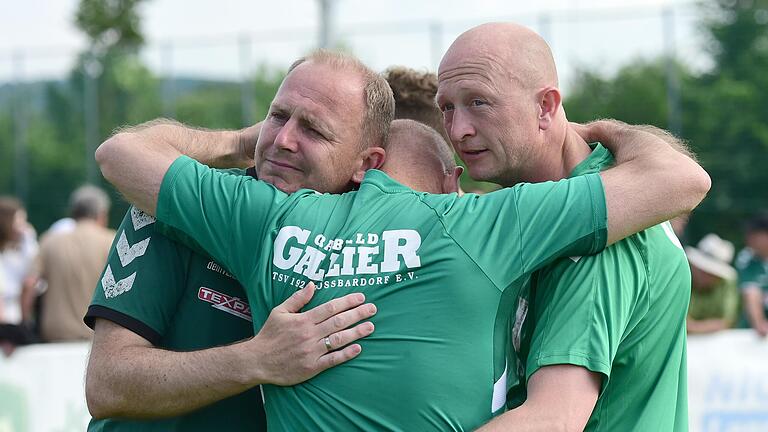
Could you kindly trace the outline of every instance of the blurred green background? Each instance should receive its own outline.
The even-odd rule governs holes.
[[[143,0],[81,0],[74,21],[89,41],[65,79],[0,83],[0,194],[14,194],[25,200],[31,221],[40,232],[65,213],[69,192],[87,180],[103,186],[113,194],[112,225],[118,223],[127,205],[106,185],[93,164],[93,149],[118,127],[167,116],[192,125],[210,128],[239,128],[262,119],[285,70],[265,65],[254,69],[244,81],[160,77],[144,63],[140,54],[145,42],[138,10]],[[670,49],[654,57],[638,58],[607,74],[598,63],[580,67],[569,82],[564,104],[570,120],[582,122],[598,118],[615,118],[630,123],[650,124],[667,129],[686,140],[714,179],[712,191],[690,220],[688,242],[695,241],[708,232],[716,232],[740,245],[742,221],[767,207],[768,193],[768,50],[768,0],[720,0],[697,3],[696,28],[705,43],[700,46],[712,63],[707,68],[695,68],[679,60]],[[484,188],[464,178],[465,188]],[[347,47],[342,37],[336,44]],[[164,97],[171,91],[174,98]]]

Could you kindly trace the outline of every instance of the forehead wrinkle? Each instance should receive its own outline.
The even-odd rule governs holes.
[[[462,91],[474,88],[476,89],[481,88],[485,89],[491,92],[497,92],[493,80],[488,77],[484,70],[477,68],[471,68],[468,70],[464,70],[461,68],[457,68],[450,73],[443,77],[440,81],[441,82],[451,81],[452,85],[460,86],[455,90]],[[436,100],[438,100],[445,95],[446,91],[441,91],[439,86],[436,96]]]
[[[293,91],[299,98],[308,99],[315,107],[326,107],[336,114],[341,106],[340,98],[337,92],[342,92],[345,90],[337,88],[339,86],[329,86],[325,83],[317,82],[316,75],[311,73],[312,68],[319,74],[326,65],[310,63],[301,65],[286,77],[286,81],[291,80]]]
[[[298,99],[306,99],[310,101],[310,104],[300,104],[293,101],[295,96],[287,94],[281,95],[273,100],[272,105],[273,109],[288,112],[299,116],[304,123],[319,127],[330,134],[332,130],[331,124],[333,123],[336,116],[338,104],[331,98],[327,98],[319,92],[312,92],[316,97],[314,98],[306,92],[302,92],[303,88],[298,90]],[[315,114],[314,111],[318,110],[322,112],[323,108],[327,108],[331,111],[331,115],[326,116],[328,119],[323,119]],[[324,99],[332,103],[333,107],[326,104],[319,103],[317,99]]]
[[[497,56],[493,56],[484,52],[467,58],[461,58],[455,65],[448,68],[444,68],[438,75],[438,82],[454,79],[458,76],[465,75],[495,90],[498,89],[498,81],[510,80],[515,78],[509,70]]]
[[[329,95],[327,95],[321,90],[316,90],[306,86],[303,86],[298,88],[298,93],[300,97],[308,99],[316,106],[321,106],[330,108],[331,110],[335,112],[338,105],[339,105],[336,99]]]

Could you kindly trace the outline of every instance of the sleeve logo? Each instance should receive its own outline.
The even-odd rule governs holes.
[[[123,279],[116,281],[109,264],[107,266],[101,281],[105,296],[108,299],[116,297],[131,290],[133,284],[136,276],[136,272]]]
[[[134,245],[130,245],[126,236],[125,231],[122,231],[117,243],[116,248],[119,259],[123,267],[127,266],[129,264],[135,259],[144,255],[149,244],[151,238],[144,239]]]
[[[133,206],[130,211],[132,223],[135,231],[137,231],[142,228],[149,225],[154,223],[156,220],[154,217],[149,215]]]
[[[248,303],[239,298],[222,293],[206,287],[200,287],[198,291],[198,299],[210,303],[212,307],[240,318],[248,321],[252,321],[250,308]]]

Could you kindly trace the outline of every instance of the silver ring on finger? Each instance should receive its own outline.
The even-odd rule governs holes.
[[[324,339],[324,343],[326,348],[329,352],[333,350],[333,346],[332,348],[330,337],[325,337]]]

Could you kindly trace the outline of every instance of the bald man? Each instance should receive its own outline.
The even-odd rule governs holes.
[[[690,294],[690,273],[683,249],[666,221],[617,243],[596,256],[562,259],[535,273],[517,300],[517,312],[510,316],[511,338],[509,411],[488,424],[483,430],[687,431],[686,346],[685,317]],[[608,134],[622,135],[632,128],[616,122],[597,122],[583,138],[577,125],[569,124],[563,109],[554,59],[546,41],[528,29],[514,24],[496,23],[478,26],[459,36],[446,53],[439,67],[438,103],[444,113],[445,124],[455,148],[473,178],[511,186],[521,182],[535,182],[575,177],[602,171],[614,163],[614,156],[599,143]],[[685,151],[671,136],[651,128],[644,129]]]

